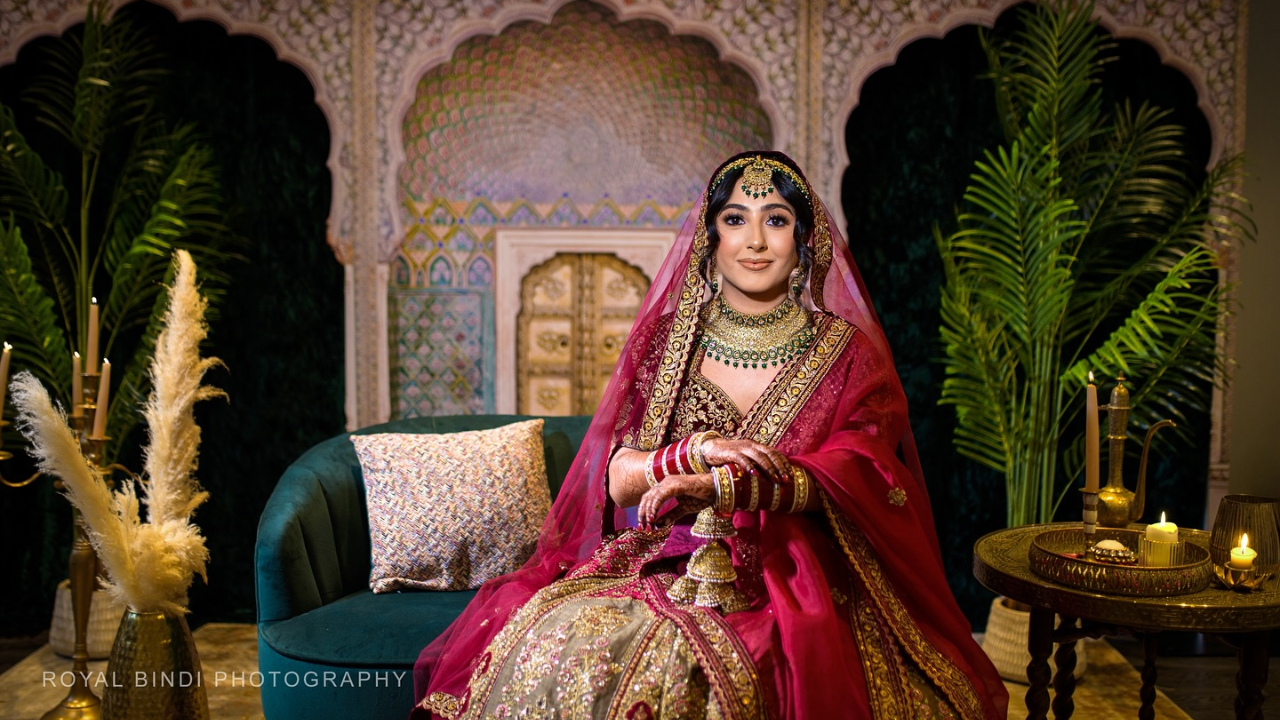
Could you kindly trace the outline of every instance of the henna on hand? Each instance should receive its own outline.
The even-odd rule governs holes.
[[[669,477],[657,486],[649,489],[642,495],[637,510],[637,521],[644,529],[651,529],[659,511],[664,503],[673,498],[680,497],[689,497],[701,500],[709,500],[715,491],[709,473],[698,475],[682,475]]]
[[[704,442],[702,449],[704,460],[710,465],[723,465],[734,464],[748,473],[754,473],[784,484],[792,482],[789,463],[784,455],[772,447],[748,439],[713,438]]]

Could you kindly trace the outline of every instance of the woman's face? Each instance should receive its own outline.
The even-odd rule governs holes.
[[[789,292],[790,275],[799,260],[794,237],[796,216],[794,208],[776,192],[761,198],[750,198],[735,181],[734,191],[715,219],[719,240],[715,255],[716,267],[720,273],[724,297],[734,309],[748,313],[763,312],[779,304]]]

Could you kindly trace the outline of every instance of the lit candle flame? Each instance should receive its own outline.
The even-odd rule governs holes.
[[[1162,511],[1161,520],[1161,524],[1163,524],[1167,522],[1166,517],[1166,513]]]
[[[1242,535],[1240,548],[1243,550],[1248,548],[1248,537],[1247,533],[1243,534]]]
[[[1088,375],[1088,379],[1089,383],[1093,383],[1094,381],[1094,375],[1092,371],[1089,371]]]

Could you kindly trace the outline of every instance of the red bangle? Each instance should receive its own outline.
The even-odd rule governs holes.
[[[684,474],[696,474],[698,470],[694,461],[692,438],[685,438],[677,442],[670,444],[650,453],[646,462],[646,480],[652,487],[670,475]]]

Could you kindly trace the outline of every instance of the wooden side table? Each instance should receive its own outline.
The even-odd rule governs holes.
[[[974,572],[977,579],[994,592],[1032,606],[1028,643],[1031,658],[1027,672],[1030,685],[1025,697],[1029,720],[1044,720],[1050,707],[1048,688],[1051,678],[1048,660],[1055,642],[1060,644],[1056,654],[1057,672],[1052,678],[1056,695],[1052,703],[1055,719],[1066,720],[1073,712],[1075,645],[1078,640],[1130,632],[1143,633],[1145,654],[1138,717],[1142,720],[1154,719],[1156,671],[1156,633],[1163,631],[1185,631],[1224,634],[1235,640],[1240,668],[1237,678],[1236,718],[1243,720],[1260,720],[1268,670],[1270,630],[1280,627],[1280,581],[1273,577],[1259,590],[1245,594],[1224,589],[1215,583],[1199,593],[1166,597],[1137,597],[1099,594],[1052,583],[1031,572],[1028,553],[1032,540],[1043,531],[1077,526],[1073,523],[1022,526],[993,532],[979,539],[974,546]],[[1207,547],[1210,533],[1183,529],[1181,539]],[[1054,614],[1062,618],[1055,630]],[[1077,619],[1082,620],[1084,627],[1076,628]]]

